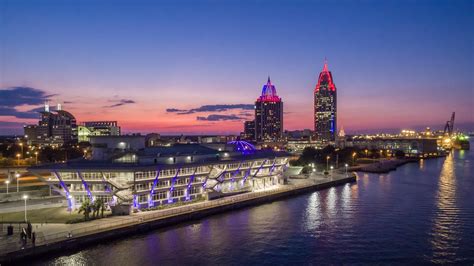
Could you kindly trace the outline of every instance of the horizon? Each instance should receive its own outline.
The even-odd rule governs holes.
[[[347,134],[386,132],[396,133],[401,129],[442,129],[452,112],[456,112],[455,128],[465,131],[474,131],[473,54],[473,15],[470,11],[470,1],[425,1],[347,2],[343,5],[324,2],[300,2],[293,4],[283,1],[252,1],[217,3],[212,1],[200,1],[193,6],[164,1],[158,4],[147,1],[138,1],[138,6],[126,1],[106,1],[74,3],[51,1],[0,2],[0,30],[2,34],[0,60],[0,135],[22,134],[24,124],[36,124],[39,110],[45,101],[60,103],[81,122],[96,120],[113,120],[118,122],[124,133],[159,133],[163,135],[237,134],[243,130],[243,121],[252,119],[254,104],[269,74],[284,105],[284,130],[313,129],[313,91],[326,56],[338,93],[338,129],[343,128]],[[263,21],[260,16],[266,13],[273,14]]]

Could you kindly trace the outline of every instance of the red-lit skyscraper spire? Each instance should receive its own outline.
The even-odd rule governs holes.
[[[325,58],[323,69],[319,75],[318,82],[314,91],[314,119],[315,135],[318,140],[327,141],[334,141],[337,130],[337,98],[336,87],[333,81],[332,75],[328,68],[327,60]]]

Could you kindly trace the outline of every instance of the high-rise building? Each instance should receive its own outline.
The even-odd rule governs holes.
[[[120,136],[120,128],[118,125],[117,121],[89,121],[84,123],[78,127],[78,138],[79,142],[88,142],[90,136]]]
[[[29,144],[45,144],[49,145],[54,144],[60,145],[64,144],[77,142],[77,126],[75,117],[69,112],[62,110],[60,103],[55,111],[50,111],[49,104],[45,104],[44,111],[40,111],[40,119],[37,125],[26,125],[24,128],[24,132]]]
[[[275,87],[271,82],[270,77],[268,77],[267,83],[263,87],[261,96],[257,100],[255,104],[255,126],[256,132],[255,136],[257,141],[264,142],[278,141],[282,139],[283,135],[283,103],[280,97],[277,95]]]
[[[314,91],[314,120],[315,136],[317,140],[326,141],[334,141],[337,133],[337,97],[336,87],[333,81],[332,75],[328,68],[327,61],[325,61],[323,69],[319,76],[318,82]]]
[[[245,121],[244,124],[244,131],[241,135],[241,138],[246,140],[255,141],[255,121],[253,120],[249,121]]]

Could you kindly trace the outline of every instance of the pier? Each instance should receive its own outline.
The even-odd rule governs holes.
[[[275,188],[236,195],[209,201],[195,203],[178,207],[161,210],[140,212],[127,216],[117,216],[74,224],[33,224],[34,229],[37,234],[35,247],[30,243],[23,247],[19,244],[18,234],[5,238],[3,235],[0,239],[0,263],[9,263],[26,258],[43,255],[53,252],[61,252],[92,244],[96,244],[103,240],[116,238],[147,231],[188,221],[199,219],[211,215],[237,209],[265,203],[304,193],[323,189],[356,181],[356,175],[351,173],[348,175],[335,173],[329,176],[313,175],[307,179],[291,180],[289,185],[282,185]]]

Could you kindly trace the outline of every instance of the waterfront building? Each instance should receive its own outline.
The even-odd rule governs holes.
[[[346,146],[371,151],[375,150],[376,151],[395,155],[397,151],[403,152],[406,157],[423,157],[438,156],[444,154],[444,152],[437,142],[438,138],[416,137],[377,137],[355,136],[346,140]]]
[[[325,61],[323,69],[319,76],[318,82],[314,91],[314,120],[315,136],[317,140],[331,142],[335,141],[337,130],[337,96],[336,87],[333,81],[332,73],[328,69],[327,61]]]
[[[283,103],[281,98],[277,94],[275,86],[271,82],[270,77],[268,77],[267,83],[263,86],[261,95],[255,103],[255,127],[256,131],[255,135],[257,142],[267,142],[278,141],[283,138]]]
[[[256,130],[255,125],[255,121],[253,120],[251,121],[245,121],[244,124],[244,131],[241,135],[241,139],[253,141],[255,141],[256,137],[255,136]]]
[[[146,147],[139,142],[144,140],[143,136],[123,136],[119,137],[91,137],[93,155],[90,160],[76,160],[65,163],[32,167],[30,171],[41,177],[47,183],[68,200],[69,208],[74,209],[87,199],[93,201],[97,199],[103,199],[114,209],[122,208],[129,206],[136,208],[143,208],[201,199],[210,199],[252,191],[261,190],[283,184],[283,172],[288,163],[289,154],[285,152],[265,151],[255,150],[252,145],[244,141],[234,141],[227,144],[225,149],[217,150],[198,144],[178,144],[168,147]],[[45,171],[51,174],[44,176],[40,174]]]
[[[24,132],[28,145],[60,145],[77,142],[77,126],[75,117],[70,113],[62,109],[61,105],[59,103],[56,110],[50,110],[49,104],[45,104],[44,110],[40,112],[40,119],[37,125],[24,125]]]
[[[84,123],[78,127],[78,142],[89,142],[89,136],[119,136],[121,133],[121,129],[118,125],[117,121],[89,121]]]

